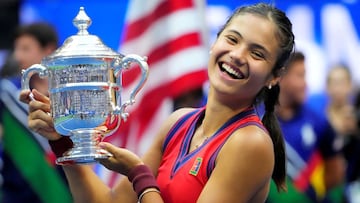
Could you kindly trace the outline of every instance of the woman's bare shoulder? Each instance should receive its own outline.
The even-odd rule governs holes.
[[[226,159],[239,158],[239,155],[241,155],[240,157],[244,158],[243,162],[249,159],[252,159],[252,163],[255,167],[266,166],[270,169],[272,169],[274,164],[274,152],[272,140],[269,134],[265,131],[257,126],[253,125],[250,125],[239,129],[234,132],[225,144],[222,150],[224,155],[226,155]]]
[[[269,152],[273,152],[273,144],[270,135],[265,131],[259,127],[254,125],[249,125],[247,126],[239,129],[235,131],[229,140],[229,145],[232,145],[235,149],[244,150],[249,150],[253,152],[254,152],[258,151],[260,153],[262,152],[257,150],[264,150],[263,153]]]
[[[205,190],[201,196],[203,202],[249,202],[250,199],[265,199],[265,193],[259,193],[259,191],[266,191],[270,181],[274,166],[274,154],[271,139],[267,133],[257,126],[253,125],[249,125],[235,131],[226,142],[221,149],[216,159],[216,165],[206,185]],[[216,196],[212,195],[216,192]],[[231,187],[231,190],[226,189]]]
[[[181,108],[177,110],[171,113],[171,114],[168,118],[165,123],[166,126],[170,128],[172,126],[183,116],[195,110],[195,108]]]

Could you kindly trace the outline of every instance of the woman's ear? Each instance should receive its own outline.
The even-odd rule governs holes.
[[[270,88],[276,85],[279,84],[280,81],[283,75],[287,74],[286,73],[285,67],[283,67],[278,70],[276,72],[273,76],[266,84],[269,89],[272,89]]]
[[[281,80],[281,76],[279,76],[277,77],[272,79],[270,83],[273,87],[274,86],[278,84],[279,84],[280,80]]]
[[[279,69],[276,74],[276,77],[281,77],[286,74],[286,69],[287,68],[283,67]]]
[[[276,78],[271,79],[266,85],[268,89],[270,89],[274,86],[278,84],[280,80],[280,77],[276,77]]]

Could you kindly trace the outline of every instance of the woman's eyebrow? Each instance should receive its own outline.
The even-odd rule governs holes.
[[[243,37],[240,32],[236,31],[238,30],[232,30],[232,29],[228,31],[236,35],[241,38],[243,38]]]
[[[257,43],[251,43],[249,46],[249,47],[257,49],[260,49],[264,51],[266,53],[263,53],[267,56],[270,56],[270,52],[263,46]],[[229,32],[234,34],[238,36],[239,38],[243,39],[243,37],[241,33],[236,30],[231,29],[230,31],[229,29]]]

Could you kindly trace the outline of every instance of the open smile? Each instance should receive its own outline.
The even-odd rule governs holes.
[[[222,63],[219,64],[220,70],[223,72],[228,74],[231,78],[236,79],[242,79],[244,78],[244,74],[238,69],[234,67],[233,67],[228,64],[222,62]]]

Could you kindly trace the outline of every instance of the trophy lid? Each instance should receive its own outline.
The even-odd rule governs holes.
[[[91,24],[91,20],[84,11],[84,7],[80,7],[80,9],[77,15],[73,20],[73,25],[78,28],[78,34],[71,36],[65,40],[64,44],[47,57],[45,57],[45,61],[50,61],[63,58],[67,58],[90,57],[99,57],[112,58],[121,55],[105,45],[100,38],[95,35],[90,35],[87,29]]]

